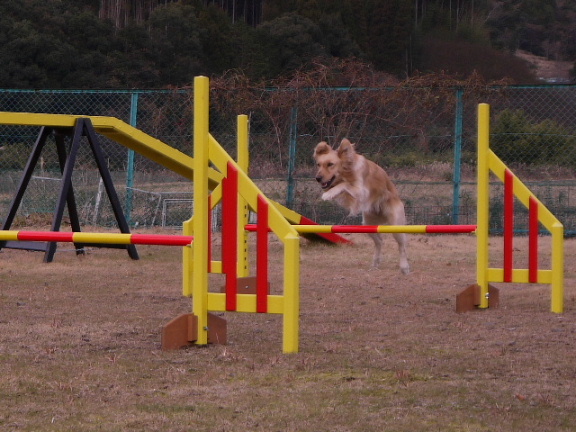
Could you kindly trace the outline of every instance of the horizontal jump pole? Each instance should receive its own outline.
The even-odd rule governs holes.
[[[476,231],[478,225],[386,225],[291,225],[298,233],[419,233],[423,234],[428,233],[442,233],[447,234],[472,233]],[[244,228],[248,231],[256,231],[256,224],[249,224]]]
[[[152,234],[107,233],[64,232],[42,231],[24,231],[0,230],[0,241],[28,241],[51,242],[69,242],[83,244],[129,244],[152,245],[177,246],[189,246],[193,241],[193,236]]]

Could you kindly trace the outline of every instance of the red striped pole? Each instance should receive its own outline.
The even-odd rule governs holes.
[[[268,235],[269,228],[268,219],[268,201],[261,195],[258,196],[257,221],[257,259],[256,263],[257,281],[256,291],[257,299],[257,313],[266,313],[268,310]]]
[[[471,233],[476,231],[478,225],[386,225],[291,225],[295,230],[301,233],[408,233],[423,234],[427,233],[448,234]],[[245,226],[245,230],[253,232],[257,230],[257,226],[253,224],[249,224]]]
[[[529,283],[538,283],[538,244],[539,228],[538,209],[539,205],[537,200],[532,196],[530,196],[529,201]]]
[[[193,236],[175,235],[147,234],[111,233],[66,232],[44,231],[0,231],[0,240],[25,241],[52,242],[87,243],[102,244],[128,244],[151,245],[178,246],[189,246],[194,240]]]
[[[503,282],[512,282],[513,258],[514,211],[514,195],[513,186],[514,174],[507,168],[505,172],[504,191],[504,252],[503,275]]]
[[[333,233],[315,233],[320,237],[332,243],[351,243],[348,239]],[[319,225],[314,221],[302,215],[298,224],[305,225]]]

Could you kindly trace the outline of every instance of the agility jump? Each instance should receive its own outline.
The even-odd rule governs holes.
[[[478,151],[477,184],[478,189],[477,214],[478,223],[477,236],[477,285],[468,289],[467,295],[479,287],[479,307],[485,308],[489,306],[491,286],[489,282],[500,283],[538,283],[551,285],[551,312],[563,313],[564,287],[564,229],[562,224],[511,171],[490,148],[490,105],[481,103],[478,108]],[[504,185],[504,250],[503,267],[491,269],[489,259],[489,225],[490,173],[494,174]],[[529,258],[527,268],[514,268],[513,256],[514,198],[518,199],[529,211]],[[552,248],[550,269],[539,269],[538,262],[539,223],[543,225],[551,234]]]
[[[511,201],[510,196],[517,196],[522,203],[533,203],[531,227],[539,228],[536,221],[540,221],[552,234],[553,252],[550,270],[537,269],[537,229],[531,232],[530,269],[514,269],[511,258],[513,230],[508,229],[504,237],[505,263],[503,269],[489,268],[488,244],[489,193],[489,172],[499,173],[505,166],[489,149],[489,107],[483,103],[479,108],[478,225],[365,226],[286,225],[269,201],[221,148],[208,132],[208,80],[200,76],[195,83],[195,126],[195,174],[202,175],[199,169],[202,159],[206,168],[211,161],[222,172],[225,178],[222,183],[224,191],[216,189],[210,198],[202,193],[208,189],[195,179],[195,195],[203,198],[195,201],[194,220],[186,225],[185,234],[195,234],[193,266],[185,270],[184,295],[194,297],[193,315],[197,317],[198,344],[207,344],[208,310],[278,313],[284,314],[284,352],[298,351],[298,314],[299,282],[294,276],[299,274],[299,249],[298,234],[308,232],[323,233],[368,232],[444,233],[477,233],[477,283],[468,288],[456,298],[460,311],[476,308],[485,308],[498,303],[498,290],[488,282],[547,283],[552,285],[552,312],[563,312],[563,226],[518,179],[510,176],[514,187],[508,189],[507,202]],[[223,206],[224,229],[222,242],[227,245],[223,251],[223,262],[216,263],[227,276],[225,293],[207,293],[207,269],[215,269],[208,255],[210,235],[208,225],[210,207],[221,198]],[[282,297],[267,296],[267,271],[260,266],[267,266],[267,233],[274,231],[284,243],[284,293]],[[255,231],[257,235],[257,294],[238,294],[239,273],[247,268],[237,254],[245,248],[247,231]],[[239,118],[239,148],[247,148],[247,126]],[[245,203],[258,215],[258,225],[245,225]],[[279,302],[276,307],[268,310],[258,308],[264,298]],[[513,226],[513,208],[507,207],[508,226]],[[198,244],[198,236],[202,232],[205,247]],[[190,263],[189,251],[185,250],[184,263]],[[191,284],[191,271],[195,280]]]
[[[481,103],[478,113],[478,225],[354,226],[328,226],[301,224],[302,218],[287,218],[291,213],[266,197],[246,174],[248,161],[248,120],[246,116],[238,116],[238,162],[234,161],[209,133],[209,83],[207,77],[196,77],[194,85],[194,158],[186,157],[189,167],[180,158],[163,152],[162,142],[143,147],[166,166],[175,165],[178,171],[194,181],[194,216],[183,224],[183,236],[162,236],[131,234],[28,232],[0,231],[0,240],[72,241],[96,243],[143,242],[137,244],[163,244],[183,247],[183,295],[192,298],[192,313],[178,316],[164,327],[162,338],[163,349],[171,349],[191,344],[226,343],[226,323],[222,318],[208,312],[231,312],[270,313],[283,315],[283,352],[298,352],[299,328],[300,234],[311,233],[380,232],[433,233],[475,233],[477,237],[477,282],[458,296],[457,302],[472,308],[487,308],[497,300],[497,290],[489,284],[504,282],[552,284],[552,312],[561,313],[563,309],[563,277],[564,267],[563,226],[506,167],[489,148],[489,106]],[[491,171],[505,183],[506,223],[504,238],[504,263],[501,269],[489,267],[488,233],[489,203],[489,176]],[[528,269],[513,268],[513,208],[514,196],[530,209],[530,259]],[[270,295],[268,272],[268,232],[273,232],[284,245],[283,294]],[[219,262],[212,259],[212,243],[210,225],[211,209],[219,203],[223,206],[222,258]],[[551,233],[553,245],[550,271],[538,268],[538,234],[539,222]],[[249,276],[247,244],[247,232],[256,231],[256,276]],[[224,292],[209,291],[208,273],[222,273],[226,275]],[[257,225],[247,225],[248,209],[257,214]],[[130,135],[121,134],[120,144],[135,146]],[[107,120],[99,118],[102,128],[112,136]],[[65,116],[65,121],[70,122],[70,116]],[[16,124],[12,115],[10,124]]]

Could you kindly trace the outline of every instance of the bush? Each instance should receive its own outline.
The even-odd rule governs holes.
[[[573,165],[576,160],[573,155],[576,151],[576,136],[570,131],[553,120],[547,119],[540,123],[532,124],[527,114],[522,110],[507,110],[501,112],[496,119],[491,131],[491,147],[500,158],[506,163],[543,165],[551,163],[561,165]]]

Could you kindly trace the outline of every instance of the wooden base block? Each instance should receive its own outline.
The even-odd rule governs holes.
[[[179,349],[190,344],[196,340],[197,330],[197,317],[191,313],[181,315],[173,319],[163,327],[162,331],[161,340],[162,350],[172,350]]]
[[[173,350],[182,348],[191,345],[197,340],[198,328],[198,322],[197,317],[193,314],[189,313],[178,316],[165,325],[162,330],[161,341],[162,350]],[[214,314],[208,313],[208,343],[219,344],[227,344],[227,323],[225,319]]]
[[[456,312],[461,313],[476,310],[481,303],[481,298],[480,287],[477,283],[469,286],[456,296]],[[495,308],[499,307],[499,289],[489,284],[488,287],[489,307]]]
[[[224,345],[228,344],[227,343],[227,321],[223,318],[214,314],[208,313],[208,343]]]

